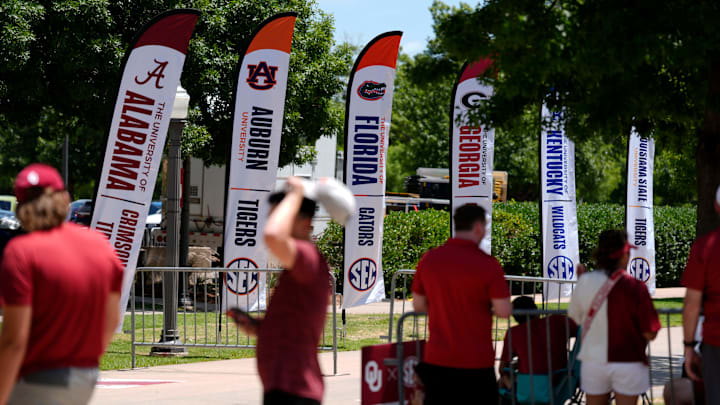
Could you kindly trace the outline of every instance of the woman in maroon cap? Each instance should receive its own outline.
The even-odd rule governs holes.
[[[568,314],[581,328],[581,349],[578,357],[581,361],[581,388],[587,395],[587,405],[608,404],[611,392],[615,392],[615,400],[618,405],[636,404],[638,396],[649,390],[649,374],[646,347],[649,341],[655,338],[661,326],[646,285],[641,281],[630,276],[625,270],[629,260],[629,250],[635,247],[628,243],[626,232],[618,230],[608,230],[600,234],[598,245],[592,255],[600,270],[583,274],[578,281],[568,308]]]
[[[18,201],[17,216],[27,234],[16,237],[9,242],[3,254],[0,266],[0,303],[3,307],[3,323],[0,338],[0,404],[83,404],[89,401],[97,379],[99,359],[111,339],[119,320],[118,309],[123,268],[110,245],[101,234],[64,221],[69,207],[69,196],[57,171],[48,165],[33,164],[22,170],[15,181],[15,193]]]

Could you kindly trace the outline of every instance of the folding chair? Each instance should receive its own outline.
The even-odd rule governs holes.
[[[509,372],[514,382],[515,404],[552,405],[580,404],[585,394],[579,389],[580,375],[580,362],[577,358],[580,348],[580,330],[578,334],[568,359],[568,368],[559,370],[552,373],[552,379],[558,382],[553,386],[549,374],[532,374],[518,373],[510,369],[503,370]],[[501,388],[499,393],[504,403],[513,404],[513,391]]]

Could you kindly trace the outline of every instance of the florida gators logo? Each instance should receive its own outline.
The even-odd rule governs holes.
[[[277,66],[269,66],[264,60],[255,65],[248,65],[249,74],[246,80],[249,86],[257,90],[269,90],[277,84],[276,78]]]
[[[377,100],[383,97],[386,91],[386,84],[372,81],[364,81],[358,88],[358,94],[362,99],[367,100]]]

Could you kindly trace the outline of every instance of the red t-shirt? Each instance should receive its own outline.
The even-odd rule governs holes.
[[[301,397],[322,401],[323,391],[323,380],[317,357],[317,347],[321,338],[331,291],[328,265],[314,245],[308,241],[296,239],[297,255],[293,268],[282,273],[266,314],[258,332],[257,347],[256,351],[258,370],[265,392],[272,390],[279,390]]]
[[[573,321],[562,315],[552,315],[544,318],[534,318],[529,320],[530,338],[528,338],[528,323],[519,324],[511,328],[505,336],[501,360],[509,362],[513,356],[518,356],[518,372],[525,374],[547,374],[549,368],[548,363],[548,348],[547,335],[549,326],[551,357],[551,365],[553,372],[567,368],[568,343],[569,339],[576,336],[578,328]],[[530,367],[530,352],[532,348],[532,371]]]
[[[443,245],[425,253],[418,264],[412,287],[413,292],[427,297],[429,322],[429,340],[426,346],[424,361],[433,365],[456,368],[489,368],[494,366],[495,357],[491,336],[492,324],[491,299],[508,298],[510,294],[502,268],[497,260],[481,251],[475,243],[469,240],[451,238]]]
[[[681,282],[686,288],[702,291],[703,297],[703,310],[705,317],[702,332],[704,342],[714,346],[720,346],[720,227],[697,239],[692,246]]]
[[[648,342],[642,334],[661,330],[661,326],[658,315],[645,283],[624,272],[607,297],[608,339],[608,362],[647,362],[646,349]]]
[[[0,295],[6,306],[32,306],[31,329],[26,353],[18,377],[40,370],[69,367],[97,367],[102,351],[102,340],[104,331],[107,297],[110,292],[121,292],[123,267],[106,238],[97,232],[82,228],[72,223],[64,223],[60,226],[46,231],[37,231],[11,239],[5,250],[0,268]]]

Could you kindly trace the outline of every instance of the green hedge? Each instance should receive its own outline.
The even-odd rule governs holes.
[[[537,203],[511,202],[493,205],[493,255],[498,258],[507,274],[533,276],[542,276],[540,243],[539,212]],[[449,215],[446,211],[424,210],[419,212],[391,212],[385,217],[383,249],[383,265],[386,291],[390,291],[391,276],[397,269],[414,268],[422,254],[431,248],[442,244],[449,236]],[[695,237],[696,212],[693,207],[656,207],[654,211],[656,238],[657,287],[678,286],[691,244]],[[624,206],[609,204],[579,204],[578,209],[578,219],[581,262],[591,264],[591,253],[596,244],[599,233],[603,230],[624,228]],[[342,291],[342,276],[343,240],[342,227],[332,222],[318,241],[318,246],[335,272],[339,282],[339,291]]]

